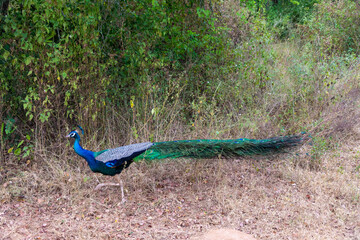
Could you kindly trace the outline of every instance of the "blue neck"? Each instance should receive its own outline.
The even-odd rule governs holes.
[[[90,166],[93,162],[94,164],[94,156],[93,152],[82,148],[80,144],[80,136],[76,136],[73,148],[74,148],[75,152],[80,156],[84,158],[88,163]]]

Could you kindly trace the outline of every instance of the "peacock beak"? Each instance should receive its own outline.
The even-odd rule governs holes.
[[[68,138],[70,137],[70,134],[69,134],[64,137]]]

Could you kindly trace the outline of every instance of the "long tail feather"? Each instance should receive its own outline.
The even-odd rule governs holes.
[[[250,139],[215,140],[191,140],[171,141],[154,143],[146,152],[135,159],[136,160],[144,159],[149,160],[169,158],[179,158],[183,157],[198,158],[211,158],[220,156],[223,157],[229,157],[244,156],[258,154],[262,155],[272,153],[283,152],[285,148],[296,146],[302,142],[302,137],[294,134],[293,136],[277,137],[262,140]]]

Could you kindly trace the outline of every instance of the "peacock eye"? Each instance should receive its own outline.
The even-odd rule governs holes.
[[[75,135],[75,133],[73,133],[69,136],[74,137]]]

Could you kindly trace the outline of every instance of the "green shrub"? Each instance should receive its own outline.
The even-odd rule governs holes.
[[[331,1],[325,0],[316,5],[317,12],[316,15],[305,24],[309,26],[303,27],[306,41],[310,41],[319,51],[331,55],[351,53],[359,54],[360,48],[359,42],[360,30],[359,26],[360,22],[360,16],[359,7],[355,1],[347,0]]]
[[[267,6],[266,12],[269,28],[274,31],[276,35],[279,39],[283,40],[292,36],[294,31],[296,31],[298,24],[303,24],[313,17],[312,16],[315,4],[319,2],[319,0],[304,0],[300,1],[290,0],[280,0],[276,1],[271,1]]]

